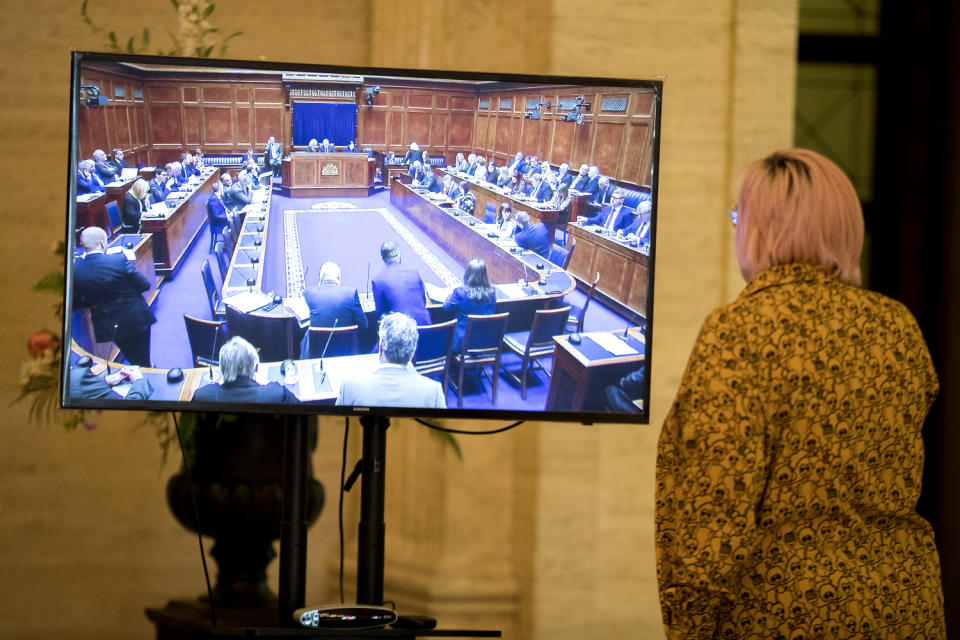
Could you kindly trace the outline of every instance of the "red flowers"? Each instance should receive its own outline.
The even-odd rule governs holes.
[[[42,356],[46,351],[54,352],[59,348],[60,342],[60,338],[48,330],[44,329],[33,334],[29,339],[27,343],[27,348],[31,356],[36,359]]]

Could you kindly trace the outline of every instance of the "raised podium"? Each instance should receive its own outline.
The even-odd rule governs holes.
[[[341,152],[337,153],[295,152],[282,161],[281,174],[281,194],[290,197],[357,196],[366,196],[372,194],[375,172],[375,161],[364,153]]]

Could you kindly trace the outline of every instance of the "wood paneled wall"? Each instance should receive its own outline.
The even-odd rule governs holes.
[[[358,92],[358,146],[403,154],[413,140],[433,156],[442,155],[451,163],[459,152],[477,151],[503,165],[519,150],[557,165],[567,161],[575,172],[580,163],[597,164],[602,174],[621,181],[650,186],[654,97],[652,90],[616,87],[539,87],[490,90],[383,81],[372,106],[363,105],[363,87]],[[260,152],[270,134],[291,149],[291,100],[279,78],[267,75],[247,77],[179,74],[166,74],[153,78],[138,78],[135,74],[96,67],[84,73],[83,81],[98,84],[111,101],[105,108],[80,107],[80,157],[89,157],[95,147],[109,151],[117,146],[144,164],[162,164],[200,146],[206,154],[243,153],[249,146]],[[579,95],[592,104],[581,126],[562,120],[561,100],[575,100]],[[539,120],[524,118],[528,98],[554,105],[543,109]],[[621,101],[622,109],[603,108],[604,99]]]
[[[571,87],[567,89],[550,88],[481,92],[481,97],[488,102],[488,109],[478,109],[475,125],[475,148],[495,157],[498,165],[504,163],[519,150],[556,165],[567,161],[575,172],[581,163],[597,165],[601,173],[616,180],[650,186],[654,116],[654,94],[652,90],[617,87]],[[562,117],[569,111],[559,109],[560,101],[574,100],[581,95],[592,107],[581,110],[585,121],[579,126],[574,122],[563,122]],[[540,119],[524,119],[528,98],[553,105],[542,108]],[[603,99],[624,104],[623,110],[603,109]]]
[[[373,106],[361,105],[358,120],[361,147],[404,154],[413,140],[434,156],[444,155],[449,162],[460,152],[468,153],[472,150],[474,122],[477,102],[476,92],[468,89],[439,89],[431,86],[401,85],[391,85],[381,82],[381,93],[375,97]]]
[[[78,139],[80,158],[90,158],[95,149],[103,149],[109,156],[116,147],[122,149],[129,165],[139,161],[145,163],[149,145],[146,105],[143,81],[136,76],[96,69],[84,72],[81,78],[81,84],[92,84],[100,88],[101,94],[110,100],[106,107],[89,107],[81,104],[78,113],[79,135]]]

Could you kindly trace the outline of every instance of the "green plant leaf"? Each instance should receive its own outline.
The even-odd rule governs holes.
[[[64,274],[61,272],[55,272],[44,276],[34,285],[33,290],[39,292],[53,293],[59,295],[63,293],[65,282]]]
[[[204,13],[201,19],[205,19],[211,15],[214,10],[216,6],[216,4],[215,3],[211,3],[204,12]]]
[[[142,34],[142,42],[144,48],[148,47],[150,39],[149,29],[144,28]]]

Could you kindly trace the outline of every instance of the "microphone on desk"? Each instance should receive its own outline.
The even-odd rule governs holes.
[[[252,257],[251,255],[245,248],[243,251],[248,258],[251,264],[256,264],[259,260],[259,254],[255,253]]]
[[[118,328],[118,324],[115,323],[113,326],[111,340],[111,344],[115,344],[115,339]],[[106,375],[111,375],[110,362],[109,356],[106,360]]]
[[[370,279],[370,271],[371,265],[369,261],[368,262],[367,275],[366,282],[365,295],[365,299],[369,299]]]
[[[216,323],[215,328],[215,334],[212,346],[210,359],[208,363],[209,367],[209,378],[212,382],[214,378],[213,370],[213,366],[219,332],[220,325]]]
[[[328,347],[331,341],[334,332],[332,330],[328,335],[325,345],[320,357],[320,377],[319,384],[321,387],[325,379],[326,375],[323,369],[323,361]],[[332,328],[335,329],[338,324],[338,318],[335,318]]]

